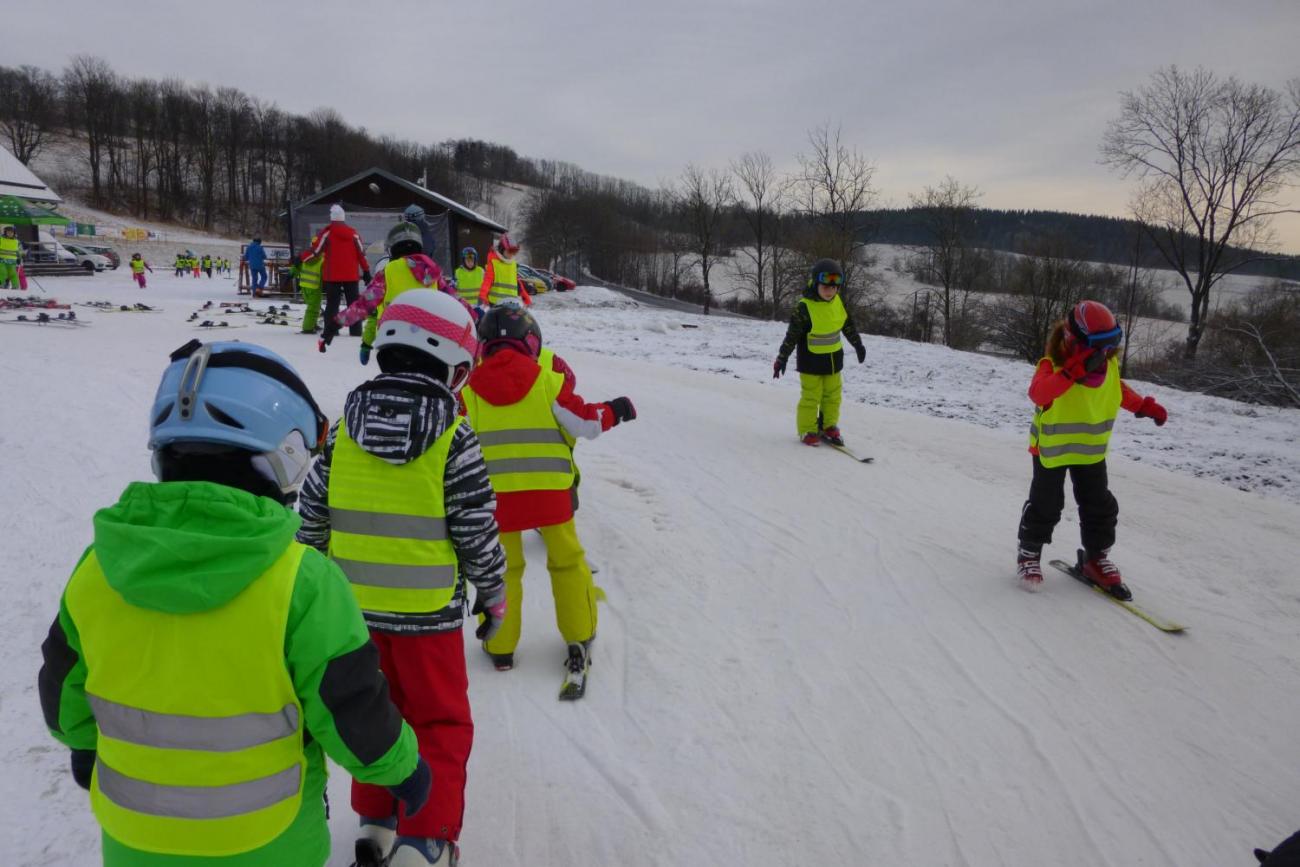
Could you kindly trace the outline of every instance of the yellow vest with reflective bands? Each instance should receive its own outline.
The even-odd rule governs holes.
[[[328,552],[348,577],[362,610],[392,613],[433,613],[451,604],[457,583],[457,558],[447,529],[444,496],[445,468],[456,426],[449,427],[423,455],[405,464],[392,464],[365,451],[346,431],[346,425],[341,421],[335,443],[328,486],[331,532]]]
[[[110,586],[93,550],[74,573],[66,592],[66,604],[79,633],[87,672],[85,689],[98,726],[97,754],[90,795],[92,810],[107,834],[131,848],[163,854],[212,857],[238,854],[264,846],[286,831],[300,810],[305,771],[302,711],[283,654],[292,592],[305,546],[292,542],[276,562],[226,605],[207,611],[177,614],[133,606]]]
[[[847,321],[847,312],[838,292],[830,302],[816,301],[801,297],[800,302],[805,305],[810,315],[812,326],[806,339],[808,351],[815,354],[831,354],[841,349],[841,331]]]
[[[1112,357],[1107,363],[1105,378],[1100,386],[1094,387],[1075,384],[1046,408],[1037,408],[1030,430],[1030,446],[1037,446],[1040,463],[1047,468],[1065,466],[1095,464],[1105,459],[1111,432],[1122,401],[1122,394],[1118,360]]]
[[[19,260],[20,244],[16,236],[11,238],[0,235],[0,264],[9,265],[17,265]]]
[[[519,291],[517,269],[517,262],[498,258],[493,263],[493,282],[489,288],[488,300],[490,304],[496,305],[509,298],[519,298]]]
[[[324,256],[316,256],[301,264],[298,277],[298,284],[300,291],[305,292],[320,290],[322,283],[321,276],[324,260]]]
[[[463,392],[468,418],[478,437],[493,488],[500,493],[541,490],[568,490],[574,482],[572,450],[554,416],[552,407],[562,385],[562,376],[542,369],[530,390],[519,402],[505,406],[496,406],[481,398],[467,385]]]
[[[385,295],[383,300],[376,310],[376,314],[381,317],[388,304],[392,303],[400,294],[411,289],[430,288],[425,286],[414,276],[408,263],[404,257],[389,261],[385,266]]]
[[[484,275],[484,269],[480,266],[468,270],[458,265],[454,272],[458,296],[472,305],[478,302]]]
[[[138,274],[143,273],[145,269],[145,264],[144,260],[133,259],[129,261],[133,273]]]

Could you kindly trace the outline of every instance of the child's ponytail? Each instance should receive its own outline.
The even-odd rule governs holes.
[[[1057,322],[1049,333],[1045,349],[1045,353],[1056,367],[1062,367],[1066,362],[1065,337],[1066,322],[1063,318]]]

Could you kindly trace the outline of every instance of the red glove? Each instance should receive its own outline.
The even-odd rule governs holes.
[[[1077,381],[1084,378],[1089,374],[1088,363],[1090,356],[1094,355],[1095,351],[1089,348],[1083,348],[1078,351],[1068,358],[1060,370],[1070,381]]]
[[[1162,426],[1167,420],[1168,415],[1166,410],[1151,396],[1145,396],[1135,415],[1139,418],[1151,418],[1157,426]]]
[[[788,359],[784,358],[778,356],[774,361],[773,368],[773,378],[775,379],[780,377],[785,372]]]

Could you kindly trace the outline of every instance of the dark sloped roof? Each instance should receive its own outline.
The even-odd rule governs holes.
[[[417,184],[405,180],[381,168],[373,167],[348,178],[296,203],[295,208],[310,204],[327,201],[337,192],[372,176],[407,190],[416,196],[433,202],[464,218],[497,232],[506,232],[507,228],[461,204]]]

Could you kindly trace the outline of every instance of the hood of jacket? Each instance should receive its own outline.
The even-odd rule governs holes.
[[[457,423],[457,407],[455,399],[446,385],[431,376],[417,373],[382,374],[351,392],[345,401],[344,416],[348,433],[366,452],[394,464],[404,464],[418,458],[450,427]]]
[[[94,550],[109,584],[131,605],[171,613],[194,613],[221,607],[240,593],[282,555],[295,536],[301,522],[297,514],[274,501],[238,489],[207,482],[131,483],[115,505],[98,511],[94,517]]]
[[[474,371],[469,380],[469,385],[480,396],[489,403],[496,406],[510,405],[522,400],[533,386],[541,372],[541,366],[529,356],[508,346],[499,350],[482,362]]]

